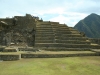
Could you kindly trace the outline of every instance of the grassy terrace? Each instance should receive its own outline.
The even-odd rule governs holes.
[[[87,51],[43,51],[39,52],[32,52],[33,54],[71,54],[84,53],[93,53],[95,52]],[[29,53],[29,52],[25,52],[28,53]],[[31,53],[31,52],[30,52],[30,53]]]
[[[0,52],[0,54],[16,54],[14,55],[23,53],[32,54],[71,54],[84,53],[94,53],[96,52],[88,51],[45,51],[41,50],[43,51],[38,52],[40,51],[34,52],[29,51],[31,52],[28,51],[24,52],[25,51],[13,52]]]
[[[0,75],[100,75],[100,57],[96,56],[93,56],[89,57],[75,57],[59,58],[37,58],[27,59],[23,59],[16,61],[0,61]]]

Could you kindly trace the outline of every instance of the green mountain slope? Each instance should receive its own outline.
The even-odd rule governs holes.
[[[94,38],[100,38],[100,16],[96,14],[91,14],[85,18],[77,23],[74,27],[74,28],[79,30],[80,32],[84,32],[85,33],[87,37]]]

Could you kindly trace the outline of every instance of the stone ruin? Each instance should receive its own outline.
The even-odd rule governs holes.
[[[0,45],[5,46],[13,46],[11,45],[16,46],[33,46],[35,42],[34,43],[35,39],[35,35],[36,29],[35,28],[36,24],[35,26],[35,21],[39,19],[38,17],[31,16],[30,14],[26,14],[26,16],[15,16],[12,18],[0,19]]]
[[[44,58],[51,57],[67,57],[72,56],[70,57],[77,56],[100,56],[100,45],[93,42],[87,37],[85,35],[83,32],[80,32],[76,30],[71,27],[69,27],[65,24],[61,24],[58,22],[44,21],[41,19],[40,21],[39,17],[36,17],[29,14],[24,15],[26,16],[15,16],[12,18],[1,18],[0,21],[0,60],[18,60],[22,58],[41,58],[46,57]]]

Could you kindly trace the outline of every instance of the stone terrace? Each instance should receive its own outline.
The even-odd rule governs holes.
[[[10,46],[10,48],[4,47],[0,47],[0,60],[19,60],[21,58],[45,58],[49,57],[47,58],[53,57],[51,58],[55,57],[57,58],[58,57],[69,57],[74,56],[72,57],[77,56],[100,56],[100,45],[92,43],[89,39],[89,38],[84,35],[84,34],[79,32],[79,31],[76,30],[71,27],[66,26],[68,25],[63,24],[59,24],[59,22],[54,22],[38,20],[36,22],[34,19],[32,23],[31,21],[30,29],[32,25],[33,27],[34,25],[33,29],[35,27],[36,31],[35,38],[35,45],[30,47],[22,46],[17,46],[19,45],[14,46]],[[18,26],[19,24],[21,25],[21,23],[22,19],[20,20]],[[25,27],[28,27],[27,24],[30,25],[27,23],[25,23],[26,26]],[[24,25],[24,23],[22,24]],[[35,24],[36,26],[34,26]],[[23,27],[25,26],[22,26]]]

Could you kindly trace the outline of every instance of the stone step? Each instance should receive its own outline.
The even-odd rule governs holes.
[[[41,42],[39,43],[44,43],[45,39],[47,41],[48,38],[51,39],[53,43],[54,42],[59,43],[63,43],[76,44],[90,44],[90,41],[83,40],[79,39],[81,40],[61,40],[63,39],[60,40],[55,38],[55,37],[47,37],[47,38],[43,37],[39,37],[35,39],[38,41],[38,44],[40,40]]]
[[[36,23],[36,26],[45,25],[51,25],[49,24],[42,24],[42,22],[40,23]]]
[[[86,39],[84,38],[78,38],[80,39],[74,38],[65,37],[61,38],[56,38],[54,39],[60,40],[71,40],[82,41],[86,41]],[[70,39],[68,39],[68,38],[69,38]]]
[[[62,26],[58,25],[59,28],[68,28],[68,29],[70,28],[66,26]]]
[[[63,24],[58,24],[61,26],[66,26],[69,27],[67,25]]]
[[[43,37],[47,36],[51,36],[54,37],[54,34],[37,34],[34,36],[38,37],[39,36]]]
[[[37,23],[43,25],[48,25],[52,23],[49,22],[39,22],[41,23]]]
[[[62,32],[71,31],[69,29],[63,30],[65,29],[53,28],[51,29],[55,30],[59,32],[62,31]]]
[[[91,51],[93,49],[89,48],[71,48],[59,47],[34,47],[41,50],[52,51]]]
[[[70,31],[70,30],[66,28],[66,29],[54,28],[57,29],[59,31]]]
[[[41,40],[36,40],[35,43],[53,43],[53,40],[43,40],[39,39]]]
[[[52,25],[49,23],[40,23],[36,24],[36,26],[45,25]]]
[[[53,38],[54,38],[56,37],[52,34],[47,34],[49,35],[44,34],[46,35],[43,35],[39,34],[41,35],[38,34],[34,36],[37,38],[50,38],[48,37]]]
[[[64,47],[66,46],[61,43],[60,44],[58,43],[37,43],[36,42],[35,47]]]
[[[46,33],[40,34],[42,33],[38,33],[34,36],[39,37],[46,37],[50,36],[54,37],[56,36],[52,33],[44,34]]]
[[[36,37],[35,40],[54,40],[54,37],[50,36],[46,37]]]
[[[62,31],[68,31],[70,29],[66,28],[61,28],[57,27],[53,27],[51,28],[58,29],[60,31],[64,30]]]
[[[42,50],[53,51],[91,51],[91,49],[89,48],[48,48],[46,49],[46,48]]]
[[[65,25],[62,25],[58,24],[54,25],[50,24],[53,26],[64,27],[69,28],[69,27]]]
[[[40,34],[38,35],[49,34],[54,34],[54,32],[38,32],[40,31],[36,32],[36,35]]]
[[[37,27],[44,27],[44,28],[48,27],[52,27],[52,25],[50,24],[41,24],[36,26]]]
[[[90,44],[65,44],[66,48],[90,48]]]
[[[70,29],[66,26],[60,26],[60,25],[57,27],[62,28],[67,28]]]
[[[45,28],[47,29],[43,28],[40,28],[35,31],[42,31],[46,30],[50,31],[51,30],[52,32],[52,28]]]
[[[54,37],[54,34],[43,34],[45,35],[40,34],[36,34],[36,37],[40,37],[38,36],[42,37],[46,37],[50,36]]]
[[[85,37],[83,37],[79,38],[81,37],[56,37],[52,36],[54,37],[50,36],[45,37],[41,36],[43,37],[39,36],[34,39],[39,40],[39,39],[44,40],[51,39],[64,40],[72,40],[81,41],[85,41],[89,39]]]
[[[36,32],[41,32],[39,31],[43,32],[47,31],[48,32],[52,32],[54,30],[50,29],[37,29]]]
[[[70,29],[67,27],[62,27],[58,26],[57,28],[60,29]],[[53,27],[55,28],[57,27]]]
[[[48,27],[48,28],[53,26],[49,25],[38,25],[35,27],[40,28],[44,28]]]
[[[50,29],[48,30],[36,30],[36,32],[40,31],[41,32],[50,32],[54,31]]]
[[[13,48],[9,47],[5,47],[7,48],[4,48],[3,52],[17,52],[18,50],[18,48],[12,47]]]
[[[54,32],[38,32],[40,31],[36,32],[36,34],[54,34]]]
[[[22,53],[21,56],[23,58],[55,58],[68,57],[76,57],[80,56],[78,57],[83,56],[100,56],[100,54],[94,53],[96,52],[86,51],[78,51],[80,52],[76,51],[68,51],[70,52],[66,51],[59,51],[61,52],[54,51],[56,52],[52,51],[54,52],[50,51],[44,51],[38,52],[40,51],[36,52],[32,52],[34,53],[31,52],[31,54],[29,53]]]
[[[48,39],[43,40],[45,39],[38,39],[40,40],[36,40],[35,43],[56,43],[69,44],[86,44],[90,45],[90,42],[83,41],[85,42],[81,41],[79,42],[77,41],[59,41],[61,40],[58,41],[53,39],[49,40],[51,39],[48,40]]]
[[[38,33],[55,33],[52,31],[36,31],[36,35]]]
[[[90,45],[86,44],[69,44],[57,43],[37,43],[36,42],[35,47],[59,47],[72,48],[90,48]]]
[[[40,34],[42,33],[38,33],[34,36],[39,37],[41,36],[42,37],[48,36],[46,37],[50,36],[54,37],[54,34],[48,33],[49,34],[44,33]]]
[[[59,24],[59,22],[52,22],[50,21],[51,24]]]
[[[64,33],[55,31],[53,32],[57,35],[68,34],[73,34],[69,31],[63,32]]]
[[[59,34],[61,35],[57,34],[54,35],[56,36],[60,35],[58,36],[61,37],[84,37],[82,35],[78,34]]]
[[[92,51],[100,54],[100,49],[92,49]]]
[[[65,30],[61,29],[63,30],[57,29],[52,29],[55,31],[63,33],[64,32],[72,32],[69,30]]]
[[[91,45],[91,48],[94,49],[100,49],[100,45]]]
[[[52,31],[54,29],[50,28],[45,28],[47,29],[43,28],[39,28],[35,31],[40,31],[41,30],[42,31],[47,30],[51,30]]]
[[[57,25],[53,25],[51,24],[52,27],[56,28],[60,27]]]
[[[50,31],[52,32],[48,31],[36,31],[36,33],[55,33],[56,35],[60,35],[65,34],[63,35],[67,34],[71,34],[71,32],[70,31],[62,32],[64,33],[56,31]],[[76,32],[76,34],[77,34],[77,33]]]
[[[54,36],[58,39],[60,39],[65,40],[63,39],[70,40],[88,40],[88,38],[86,37],[64,37]]]
[[[49,28],[53,26],[50,25],[40,25],[35,27],[39,28]]]
[[[72,40],[56,40],[56,43],[63,43],[76,44],[90,44],[90,42],[88,41],[84,41]]]
[[[73,33],[79,33],[79,34],[81,33],[76,30],[68,30],[71,31]]]
[[[12,52],[14,53],[0,53],[0,60],[5,61],[13,61],[21,59],[21,54],[16,53]]]
[[[52,28],[36,28],[38,32],[38,30],[52,30]]]

